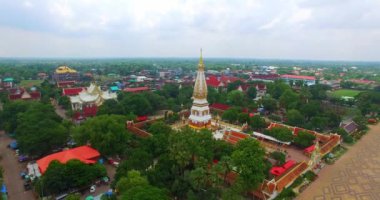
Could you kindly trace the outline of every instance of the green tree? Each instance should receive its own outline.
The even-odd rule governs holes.
[[[253,129],[256,130],[256,131],[261,130],[267,127],[267,124],[264,118],[263,118],[258,115],[253,116],[250,120],[250,124]]]
[[[315,143],[314,142],[314,141],[316,138],[315,136],[305,131],[299,131],[297,136],[294,139],[294,144],[298,146],[298,147],[305,148],[310,146]]]
[[[243,191],[251,191],[252,189],[256,189],[259,185],[264,180],[265,176],[265,171],[264,173],[265,166],[264,161],[265,151],[257,140],[251,139],[246,139],[238,142],[234,151],[231,156],[233,164],[236,168],[236,171],[239,175],[237,179],[239,185],[239,181],[243,187]]]
[[[53,195],[60,194],[65,191],[76,188],[80,187],[87,186],[97,179],[106,176],[106,170],[104,166],[97,164],[91,165],[85,164],[78,160],[71,160],[64,164],[57,161],[52,161],[46,171],[42,177],[39,181],[42,188],[45,195],[48,194]],[[40,191],[39,189],[35,191]]]
[[[273,151],[270,155],[270,157],[276,160],[277,161],[277,165],[283,165],[285,163],[286,159],[286,154],[282,152],[278,151]]]
[[[37,103],[36,102],[24,101],[19,100],[17,101],[12,101],[7,103],[3,105],[3,109],[0,113],[0,122],[1,128],[8,132],[13,133],[17,127],[18,123],[17,121],[19,114],[26,112],[29,107],[33,106]]]
[[[233,123],[237,121],[238,120],[239,112],[237,108],[231,108],[227,110],[223,113],[222,118],[223,120],[227,120],[228,122]]]
[[[247,96],[252,99],[256,98],[257,92],[256,87],[251,86],[251,88],[250,86],[247,90]]]
[[[234,90],[230,92],[227,95],[227,99],[229,103],[230,104],[234,106],[243,106],[245,101],[244,93],[238,90]]]
[[[287,111],[287,115],[286,113],[287,119],[287,124],[294,126],[302,126],[304,122],[304,117],[298,110],[294,109]]]
[[[97,115],[112,114],[116,114],[120,115],[125,114],[123,109],[121,105],[117,100],[113,99],[109,99],[109,100],[104,101],[102,105],[100,106],[98,110]]]
[[[58,104],[64,108],[64,109],[69,110],[71,109],[71,103],[69,97],[65,96],[60,96],[58,99]]]
[[[123,155],[129,147],[129,143],[131,135],[126,131],[125,126],[126,119],[124,116],[114,115],[102,115],[89,119],[79,126],[73,129],[73,134],[74,140],[79,144],[85,144],[89,143],[95,148],[100,151],[102,155],[110,156],[115,155]]]
[[[140,186],[134,187],[130,189],[123,195],[122,194],[121,200],[169,200],[169,198],[166,194],[165,190],[149,185],[145,185],[147,186]]]
[[[289,142],[293,140],[293,136],[292,131],[287,128],[279,127],[275,127],[269,130],[264,130],[264,134],[271,136],[281,141],[285,142]]]
[[[265,97],[264,99],[263,97],[262,104],[263,105],[265,110],[271,112],[275,111],[277,108],[277,101],[274,99],[269,97]]]
[[[241,123],[247,123],[245,122],[249,123],[250,122],[250,118],[248,113],[242,113],[244,112],[238,114],[238,121]]]
[[[137,186],[144,186],[149,185],[149,184],[148,180],[144,177],[141,176],[140,172],[135,170],[132,170],[127,172],[127,176],[125,177],[123,177],[117,182],[116,187],[117,191],[121,194],[123,194],[129,190],[130,189]]]
[[[33,106],[28,108],[26,112],[18,115],[17,127],[16,132],[16,138],[18,141],[19,147],[21,152],[27,154],[31,156],[41,156],[49,153],[53,150],[62,147],[67,142],[68,136],[68,130],[61,124],[62,120],[55,112],[53,106],[39,103],[35,103]]]
[[[294,92],[290,89],[288,89],[281,95],[279,101],[280,101],[280,105],[288,109],[295,108],[297,105],[299,101],[299,96]]]

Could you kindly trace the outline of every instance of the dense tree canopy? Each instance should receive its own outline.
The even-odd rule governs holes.
[[[126,117],[118,115],[101,115],[87,120],[81,125],[73,129],[73,134],[75,141],[79,144],[85,144],[89,143],[100,152],[104,155],[110,156],[115,155],[122,155],[126,152],[129,147],[129,142],[131,135],[127,131],[125,127]]]
[[[235,151],[231,154],[232,161],[235,167],[238,174],[239,174],[237,182],[242,185],[244,190],[252,190],[253,188],[257,188],[260,183],[264,180],[265,176],[265,166],[264,161],[265,151],[258,141],[253,139],[246,139],[238,142]]]
[[[63,147],[66,143],[68,138],[68,130],[61,124],[62,120],[55,112],[53,106],[39,103],[34,103],[32,107],[31,105],[24,113],[20,113],[18,116],[16,132],[16,139],[18,140],[20,151],[31,156],[39,156],[47,154],[51,152],[52,150]]]
[[[271,136],[281,141],[286,142],[291,142],[293,140],[293,136],[292,131],[287,128],[279,127],[275,127],[269,130],[268,129],[264,131],[264,134]]]
[[[310,146],[315,143],[314,142],[314,141],[316,138],[315,136],[305,131],[299,131],[297,136],[294,139],[294,144],[301,148],[305,148]]]
[[[41,192],[43,191],[43,194],[60,194],[71,189],[79,188],[84,186],[88,186],[95,180],[106,176],[106,170],[104,166],[99,164],[89,165],[85,164],[78,160],[71,160],[64,164],[57,161],[52,161],[44,174],[37,184],[36,191]]]

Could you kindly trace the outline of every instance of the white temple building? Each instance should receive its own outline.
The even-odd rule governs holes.
[[[82,90],[79,94],[75,96],[71,96],[70,99],[72,107],[72,110],[77,111],[78,111],[82,110],[84,106],[89,107],[95,106],[97,107],[101,105],[102,105],[105,100],[113,99],[117,99],[117,95],[118,94],[107,91],[102,91],[100,87],[93,83],[91,83],[91,85],[85,89]]]

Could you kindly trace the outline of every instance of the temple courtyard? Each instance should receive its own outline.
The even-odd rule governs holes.
[[[380,199],[380,153],[379,149],[380,139],[380,124],[369,126],[371,128],[366,135],[349,149],[345,154],[332,165],[326,165],[319,174],[319,178],[312,183],[309,187],[298,196],[298,200],[346,200],[371,200]]]

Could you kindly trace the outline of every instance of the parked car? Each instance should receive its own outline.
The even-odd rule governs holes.
[[[20,163],[21,162],[24,162],[29,160],[29,156],[25,155],[20,155],[18,159]]]

